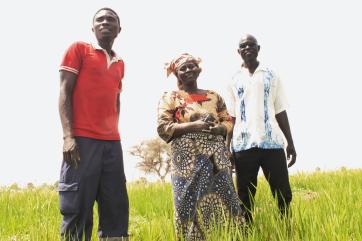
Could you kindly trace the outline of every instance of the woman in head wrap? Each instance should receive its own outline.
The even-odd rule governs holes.
[[[225,145],[225,137],[232,127],[232,123],[227,111],[224,101],[221,96],[214,91],[199,89],[197,83],[197,79],[201,71],[199,66],[200,60],[188,54],[183,54],[167,65],[167,75],[173,73],[176,77],[179,90],[165,93],[159,102],[158,115],[158,132],[160,137],[167,142],[171,142],[172,160],[172,181],[174,198],[176,231],[179,238],[183,237],[186,240],[204,240],[207,233],[215,222],[219,224],[224,221],[226,217],[231,218],[239,224],[243,224],[244,220],[237,195],[235,191],[230,173],[231,164],[229,159],[228,151]]]

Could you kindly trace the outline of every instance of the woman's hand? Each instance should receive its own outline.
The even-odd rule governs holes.
[[[217,125],[209,128],[210,132],[211,133],[217,135],[219,135],[226,136],[227,132],[227,130],[225,126],[223,125]]]
[[[190,122],[192,126],[191,127],[193,131],[198,132],[204,131],[209,132],[210,132],[211,128],[213,128],[214,124],[213,122],[206,122],[202,120],[196,120],[198,121]]]
[[[210,134],[210,127],[211,129],[214,125],[214,123],[210,122],[206,122],[202,120],[196,120],[196,121],[184,123],[177,124],[174,130],[172,138],[176,138],[181,136],[184,134],[194,132],[209,132]]]

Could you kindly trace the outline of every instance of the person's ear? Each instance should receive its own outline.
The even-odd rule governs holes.
[[[241,51],[239,47],[237,50],[237,51],[239,55],[241,55]]]
[[[95,31],[93,26],[92,29],[93,34]]]
[[[258,47],[258,52],[259,52],[261,48],[259,44]]]
[[[120,27],[119,25],[119,32],[117,33],[120,33],[122,29],[121,25]]]
[[[177,86],[179,90],[182,90],[182,83],[178,78],[177,80]]]

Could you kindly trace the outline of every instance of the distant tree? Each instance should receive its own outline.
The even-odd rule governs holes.
[[[155,174],[159,177],[162,182],[165,182],[165,179],[171,168],[171,154],[169,145],[159,138],[154,138],[154,139],[143,141],[139,144],[132,147],[130,151],[130,154],[137,157],[142,160],[137,164],[137,168],[138,168],[146,174]]]

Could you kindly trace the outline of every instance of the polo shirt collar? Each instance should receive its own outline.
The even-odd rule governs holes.
[[[100,46],[97,42],[92,42],[91,44],[93,48],[97,50],[101,50],[108,56],[112,59],[112,62],[116,62],[122,60],[112,48],[111,52],[112,50],[112,54],[114,54],[114,57],[108,55],[107,51]]]

